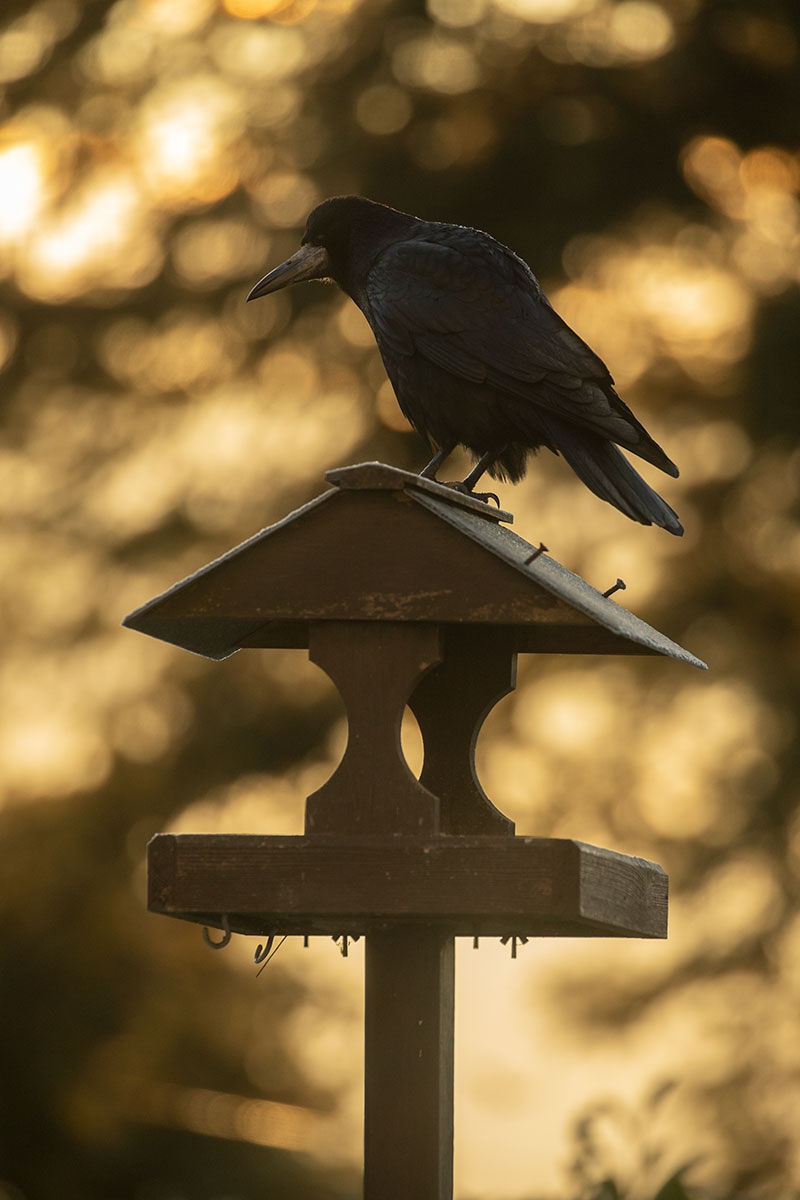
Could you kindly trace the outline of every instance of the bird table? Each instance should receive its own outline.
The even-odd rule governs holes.
[[[495,703],[514,688],[517,653],[660,654],[702,668],[701,662],[508,529],[511,515],[447,486],[375,462],[328,472],[329,490],[126,617],[124,625],[217,660],[245,648],[301,647],[334,681],[346,705],[349,733],[345,754],[331,778],[307,799],[303,836],[155,835],[148,848],[150,910],[244,935],[365,936],[365,1075],[364,1200],[448,1200],[452,1195],[454,978],[454,938],[567,936],[664,938],[667,930],[667,876],[657,864],[569,839],[515,836],[514,825],[489,800],[475,774],[474,753],[479,727]],[[424,764],[418,780],[407,767],[399,734],[406,705],[416,716],[424,742]]]

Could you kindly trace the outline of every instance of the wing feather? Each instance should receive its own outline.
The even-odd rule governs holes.
[[[578,394],[587,379],[612,383],[610,374],[597,356],[561,320],[543,296],[536,280],[521,260],[487,237],[488,246],[473,234],[463,249],[421,237],[391,246],[371,268],[368,284],[370,314],[379,336],[398,354],[420,354],[456,375],[474,382],[488,379],[497,386],[536,401],[536,394],[515,385],[539,383],[546,378],[553,388]],[[564,403],[583,417],[587,408],[608,408],[608,401],[598,387],[588,397],[564,396]]]
[[[525,404],[515,411],[524,426],[526,406],[555,414],[568,421],[600,433],[673,473],[676,469],[613,390],[613,379],[602,361],[552,309],[530,269],[521,259],[488,235],[467,228],[425,223],[415,237],[388,246],[371,265],[367,282],[365,311],[381,347],[400,357],[417,354],[456,377],[472,383],[487,383],[493,391]]]

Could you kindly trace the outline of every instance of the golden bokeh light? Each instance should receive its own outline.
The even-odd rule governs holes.
[[[682,159],[684,176],[691,187],[718,210],[730,223],[726,232],[732,261],[744,281],[757,292],[767,295],[780,293],[800,278],[800,164],[797,157],[778,147],[762,146],[745,153],[731,140],[715,136],[701,136],[691,140],[684,149]]]
[[[729,216],[736,217],[742,215],[741,192],[739,185],[741,158],[741,153],[732,141],[723,137],[703,135],[693,139],[684,149],[682,157],[683,174],[692,188],[723,208]]]
[[[365,89],[358,98],[356,106],[356,115],[360,125],[369,133],[380,135],[393,134],[404,128],[411,118],[413,110],[409,95],[404,89],[388,84],[378,84]]]
[[[657,58],[669,51],[674,44],[674,28],[669,15],[661,5],[650,0],[624,0],[613,8],[609,23],[610,40],[616,53],[629,62]]]
[[[558,64],[579,63],[592,67],[628,66],[660,58],[671,50],[675,43],[675,28],[671,17],[662,5],[652,0],[624,0],[613,4],[606,0],[495,0],[499,8],[542,27],[542,36],[539,43],[542,54]]]
[[[225,165],[223,147],[229,148],[243,129],[241,110],[235,91],[215,75],[199,74],[156,88],[138,111],[134,147],[142,180],[157,202],[166,206],[189,207],[218,200],[232,190],[237,181],[231,162]]]
[[[486,16],[489,6],[489,0],[427,0],[426,6],[428,14],[440,24],[453,28],[465,28],[476,25]]]
[[[640,246],[615,245],[606,239],[584,239],[564,252],[569,269],[572,258],[581,281],[567,285],[556,292],[553,300],[563,316],[581,332],[606,361],[615,365],[615,374],[621,386],[629,386],[662,356],[667,356],[696,378],[715,380],[748,353],[754,304],[751,292],[726,265],[711,238],[701,247],[664,243],[657,227],[641,232]]]
[[[3,147],[0,143],[0,240],[4,243],[14,242],[30,231],[35,225],[44,204],[44,186],[45,168],[41,149],[35,143],[23,142]]]
[[[260,212],[269,226],[280,229],[303,227],[308,212],[322,199],[315,185],[309,177],[298,172],[286,171],[273,171],[258,185],[252,188],[251,192]]]
[[[232,16],[247,20],[256,20],[266,18],[278,23],[288,25],[298,24],[317,13],[324,14],[346,15],[358,6],[363,0],[224,0],[224,7]]]
[[[133,86],[150,80],[157,69],[158,44],[155,31],[139,27],[116,28],[112,26],[85,46],[80,62],[82,73],[90,80],[111,87]]]
[[[212,289],[227,281],[248,277],[252,272],[254,263],[266,260],[270,244],[268,236],[252,224],[241,219],[215,219],[203,218],[185,226],[176,236],[171,247],[172,260],[179,276],[190,287],[199,290]]]
[[[160,37],[179,39],[200,30],[214,13],[216,8],[215,0],[135,0],[130,4],[120,4],[114,11],[119,14],[120,24],[135,28],[142,28],[151,30]]]
[[[233,17],[250,20],[254,20],[267,17],[276,18],[296,7],[296,0],[225,0],[225,8]]]
[[[210,47],[215,60],[227,76],[255,83],[279,83],[292,77],[306,67],[309,49],[307,36],[302,29],[270,25],[243,26],[231,23],[215,30],[210,40]],[[260,103],[269,106],[269,97],[260,97]]]
[[[683,360],[690,358],[695,351],[704,357],[729,362],[744,357],[748,348],[748,333],[752,311],[751,297],[729,274],[701,255],[655,250],[641,255],[629,278],[635,299],[656,336],[674,357]]]
[[[28,245],[28,236],[36,229],[40,219],[63,190],[70,176],[76,141],[71,123],[64,113],[51,106],[38,105],[28,107],[0,126],[0,257],[0,262],[11,264],[23,256]]]
[[[19,263],[17,271],[21,287],[31,296],[51,302],[61,302],[96,288],[142,287],[158,272],[162,262],[162,249],[149,226],[136,180],[126,168],[99,168],[83,181],[63,208],[40,221],[27,253]]]
[[[28,11],[11,22],[0,34],[0,84],[10,84],[24,78],[39,69],[48,59],[57,41],[72,29],[77,19],[77,5],[67,0],[46,0],[30,6]]]
[[[758,698],[733,682],[710,685],[710,691],[687,686],[675,699],[668,714],[662,711],[650,719],[658,726],[659,738],[644,739],[635,788],[636,803],[651,827],[663,837],[728,838],[742,827],[748,814],[747,805],[758,801],[757,777],[769,784],[774,767],[775,743],[770,711],[758,703]],[[702,721],[703,739],[696,737],[697,722]],[[676,762],[681,764],[681,771],[674,770]]]
[[[426,36],[412,37],[402,41],[392,53],[392,68],[398,82],[418,88],[428,89],[448,95],[457,95],[472,91],[480,83],[480,67],[475,55],[467,43],[455,37],[437,32]]]
[[[532,22],[546,24],[563,22],[597,8],[601,0],[493,0],[499,9],[505,12]]]

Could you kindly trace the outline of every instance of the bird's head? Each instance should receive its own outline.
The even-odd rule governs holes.
[[[344,196],[329,199],[317,206],[308,217],[300,249],[282,264],[272,270],[256,284],[247,297],[248,301],[273,293],[293,283],[308,280],[333,280],[349,293],[360,269],[366,270],[375,254],[415,222],[415,218],[359,196]]]

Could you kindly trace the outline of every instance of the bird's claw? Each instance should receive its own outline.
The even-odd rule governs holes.
[[[463,495],[483,502],[488,503],[491,498],[500,509],[500,502],[497,494],[490,492],[486,492],[478,493],[473,491],[462,481],[444,481],[436,480],[440,483],[458,492]]]

